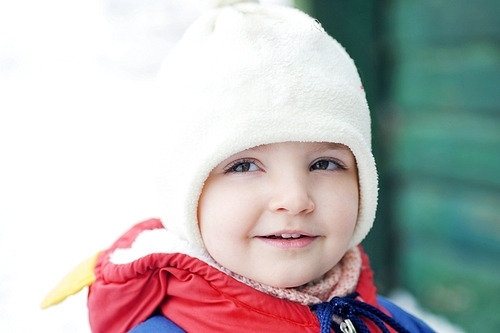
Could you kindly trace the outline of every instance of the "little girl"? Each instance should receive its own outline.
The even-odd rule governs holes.
[[[373,224],[377,202],[377,174],[371,150],[370,116],[364,90],[354,63],[342,47],[325,32],[318,21],[293,8],[260,4],[255,1],[211,1],[212,7],[191,26],[166,60],[160,74],[164,112],[172,117],[164,126],[164,162],[160,184],[164,209],[161,219],[153,219],[137,224],[110,247],[83,265],[92,272],[79,287],[90,283],[88,303],[92,332],[312,332],[432,332],[427,326],[376,294],[367,256],[359,245]],[[45,305],[59,301],[65,296],[50,298]]]

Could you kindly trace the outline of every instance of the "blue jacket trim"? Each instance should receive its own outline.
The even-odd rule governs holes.
[[[129,333],[153,333],[151,332],[160,333],[187,333],[173,322],[165,317],[160,315],[156,315],[148,319],[142,323],[133,328]]]
[[[381,296],[378,296],[378,300],[379,304],[390,312],[393,318],[407,330],[413,333],[435,333],[435,331],[433,330],[423,322],[400,308],[396,305],[385,298]]]

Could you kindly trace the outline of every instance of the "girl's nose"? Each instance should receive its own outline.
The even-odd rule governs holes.
[[[269,202],[269,210],[277,212],[285,212],[292,215],[306,214],[311,212],[315,209],[315,205],[310,193],[310,191],[305,180],[289,178],[282,180],[281,184],[274,184],[273,194]]]

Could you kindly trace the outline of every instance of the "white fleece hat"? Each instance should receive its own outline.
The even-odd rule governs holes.
[[[171,117],[164,127],[164,149],[165,159],[160,178],[161,204],[164,208],[161,218],[166,227],[197,248],[205,249],[199,230],[197,218],[197,204],[204,182],[213,168],[233,154],[258,145],[291,141],[340,143],[349,147],[356,158],[359,176],[360,204],[358,219],[350,247],[359,244],[369,231],[374,221],[377,202],[377,174],[371,150],[370,114],[365,95],[356,67],[341,45],[326,33],[317,20],[294,8],[238,0],[212,1],[212,9],[204,13],[188,30],[166,59],[159,74],[162,91],[162,108]]]

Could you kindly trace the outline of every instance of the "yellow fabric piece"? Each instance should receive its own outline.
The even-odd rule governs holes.
[[[44,309],[57,304],[63,301],[68,297],[77,293],[85,287],[91,285],[95,280],[94,267],[100,251],[91,257],[85,260],[78,265],[62,279],[56,287],[50,291],[50,292],[41,303],[40,307]]]

